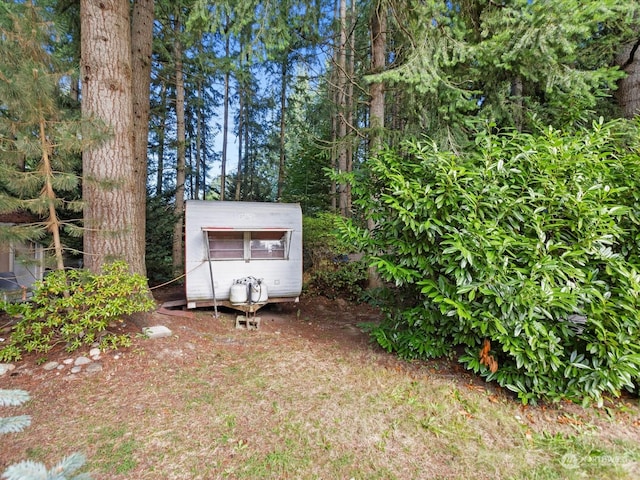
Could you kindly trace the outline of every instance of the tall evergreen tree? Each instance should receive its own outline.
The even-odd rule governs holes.
[[[138,230],[135,223],[144,223],[144,218],[135,217],[139,210],[134,206],[137,172],[131,132],[133,131],[133,111],[131,53],[130,8],[128,0],[105,0],[98,3],[88,0],[81,0],[82,59],[81,66],[82,98],[82,110],[85,118],[97,118],[109,125],[113,137],[100,146],[83,152],[83,190],[85,227],[84,240],[85,265],[92,271],[97,271],[105,262],[116,259],[125,259],[134,272],[145,272],[144,251],[134,235]]]
[[[183,26],[181,7],[178,2],[174,9],[173,24],[174,37],[173,42],[173,57],[175,72],[175,87],[176,95],[175,99],[176,119],[176,144],[177,148],[176,161],[176,183],[174,211],[177,220],[174,228],[173,239],[173,264],[175,273],[180,273],[183,265],[183,216],[185,196],[186,166],[186,145],[185,122],[185,94],[183,64],[183,50],[181,37]]]
[[[19,227],[3,231],[5,239],[24,240],[36,240],[42,238],[47,231],[50,235],[57,269],[64,269],[62,230],[66,229],[76,235],[80,232],[78,222],[61,220],[60,213],[65,210],[80,212],[82,205],[79,200],[79,154],[82,149],[95,145],[101,136],[97,125],[81,121],[79,109],[70,97],[73,72],[62,70],[57,59],[51,52],[56,48],[50,42],[57,36],[51,27],[52,23],[41,16],[44,12],[31,4],[8,3],[0,6],[0,106],[0,210],[4,213],[22,210],[34,213],[42,222],[26,227]]]
[[[633,4],[608,0],[545,2],[515,0],[499,3],[476,0],[445,3],[434,1],[416,3],[400,0],[394,3],[393,20],[390,24],[393,64],[376,78],[385,82],[390,89],[403,89],[395,101],[401,101],[406,107],[399,128],[409,133],[425,132],[451,146],[464,140],[468,129],[475,120],[482,119],[495,122],[499,126],[531,130],[533,123],[572,124],[602,113],[596,111],[599,99],[611,94],[621,73],[604,62],[599,64],[585,62],[591,51],[619,36],[602,28],[609,24],[628,24],[634,17],[628,13],[636,8]]]
[[[133,208],[137,210],[132,214],[137,220],[133,226],[136,230],[133,234],[134,239],[137,243],[136,251],[146,252],[146,232],[145,228],[147,191],[148,151],[150,105],[151,62],[153,38],[154,6],[154,0],[134,0],[131,16],[132,97],[133,105],[133,143],[135,187],[133,193]],[[146,269],[137,273],[147,273],[144,258],[141,267]]]

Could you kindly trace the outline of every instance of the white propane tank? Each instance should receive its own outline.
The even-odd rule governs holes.
[[[243,304],[247,302],[247,286],[244,284],[235,283],[231,286],[229,299],[231,304]]]
[[[261,282],[257,284],[253,283],[251,285],[251,302],[256,303],[264,303],[268,300],[268,296],[267,285],[263,283],[265,282]]]

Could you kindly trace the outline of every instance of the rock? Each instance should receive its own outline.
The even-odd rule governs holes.
[[[101,352],[100,348],[96,348],[94,346],[89,352],[89,356],[91,357],[98,356],[102,353]]]
[[[47,362],[43,367],[44,370],[49,371],[56,369],[58,367],[59,363],[55,361],[49,361],[51,362]]]
[[[75,366],[71,369],[71,373],[74,374],[79,373],[82,369],[82,367],[80,366]]]
[[[93,374],[99,372],[103,370],[103,367],[101,363],[91,363],[85,367],[85,372],[88,374]]]
[[[15,369],[15,365],[11,364],[0,364],[0,376],[2,376],[7,373]]]
[[[75,366],[79,366],[86,365],[92,362],[91,359],[88,358],[84,356],[81,356],[77,358],[74,363]]]
[[[63,364],[68,365],[72,364],[74,361],[74,359],[73,358],[70,358],[63,360]]]
[[[150,339],[156,339],[171,336],[172,334],[171,330],[164,326],[157,326],[147,327],[143,328],[143,333]]]

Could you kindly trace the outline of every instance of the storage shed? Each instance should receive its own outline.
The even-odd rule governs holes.
[[[43,279],[44,271],[44,250],[42,244],[26,241],[5,240],[0,242],[0,299],[4,301],[18,301],[23,300],[30,296],[34,285],[38,281]],[[0,214],[0,228],[9,228],[21,224],[32,223],[33,219],[29,215],[22,213]]]
[[[299,204],[188,200],[185,209],[185,284],[187,308],[223,305],[247,312],[254,312],[266,303],[297,301],[302,289],[302,213]]]

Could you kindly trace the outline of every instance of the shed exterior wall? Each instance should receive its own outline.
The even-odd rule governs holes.
[[[235,280],[251,276],[262,280],[267,287],[269,298],[298,298],[302,289],[302,212],[298,204],[188,200],[185,207],[185,285],[187,305],[213,300],[211,280],[204,229],[225,229],[245,231],[268,229],[291,230],[289,253],[288,259],[211,260],[216,300],[229,300],[231,287]]]
[[[4,242],[0,244],[0,272],[10,272],[14,274],[19,285],[29,288],[33,286],[35,282],[43,279],[44,269],[44,251],[42,245],[32,242]],[[5,227],[11,227],[16,224],[12,223],[0,222],[0,226]]]

